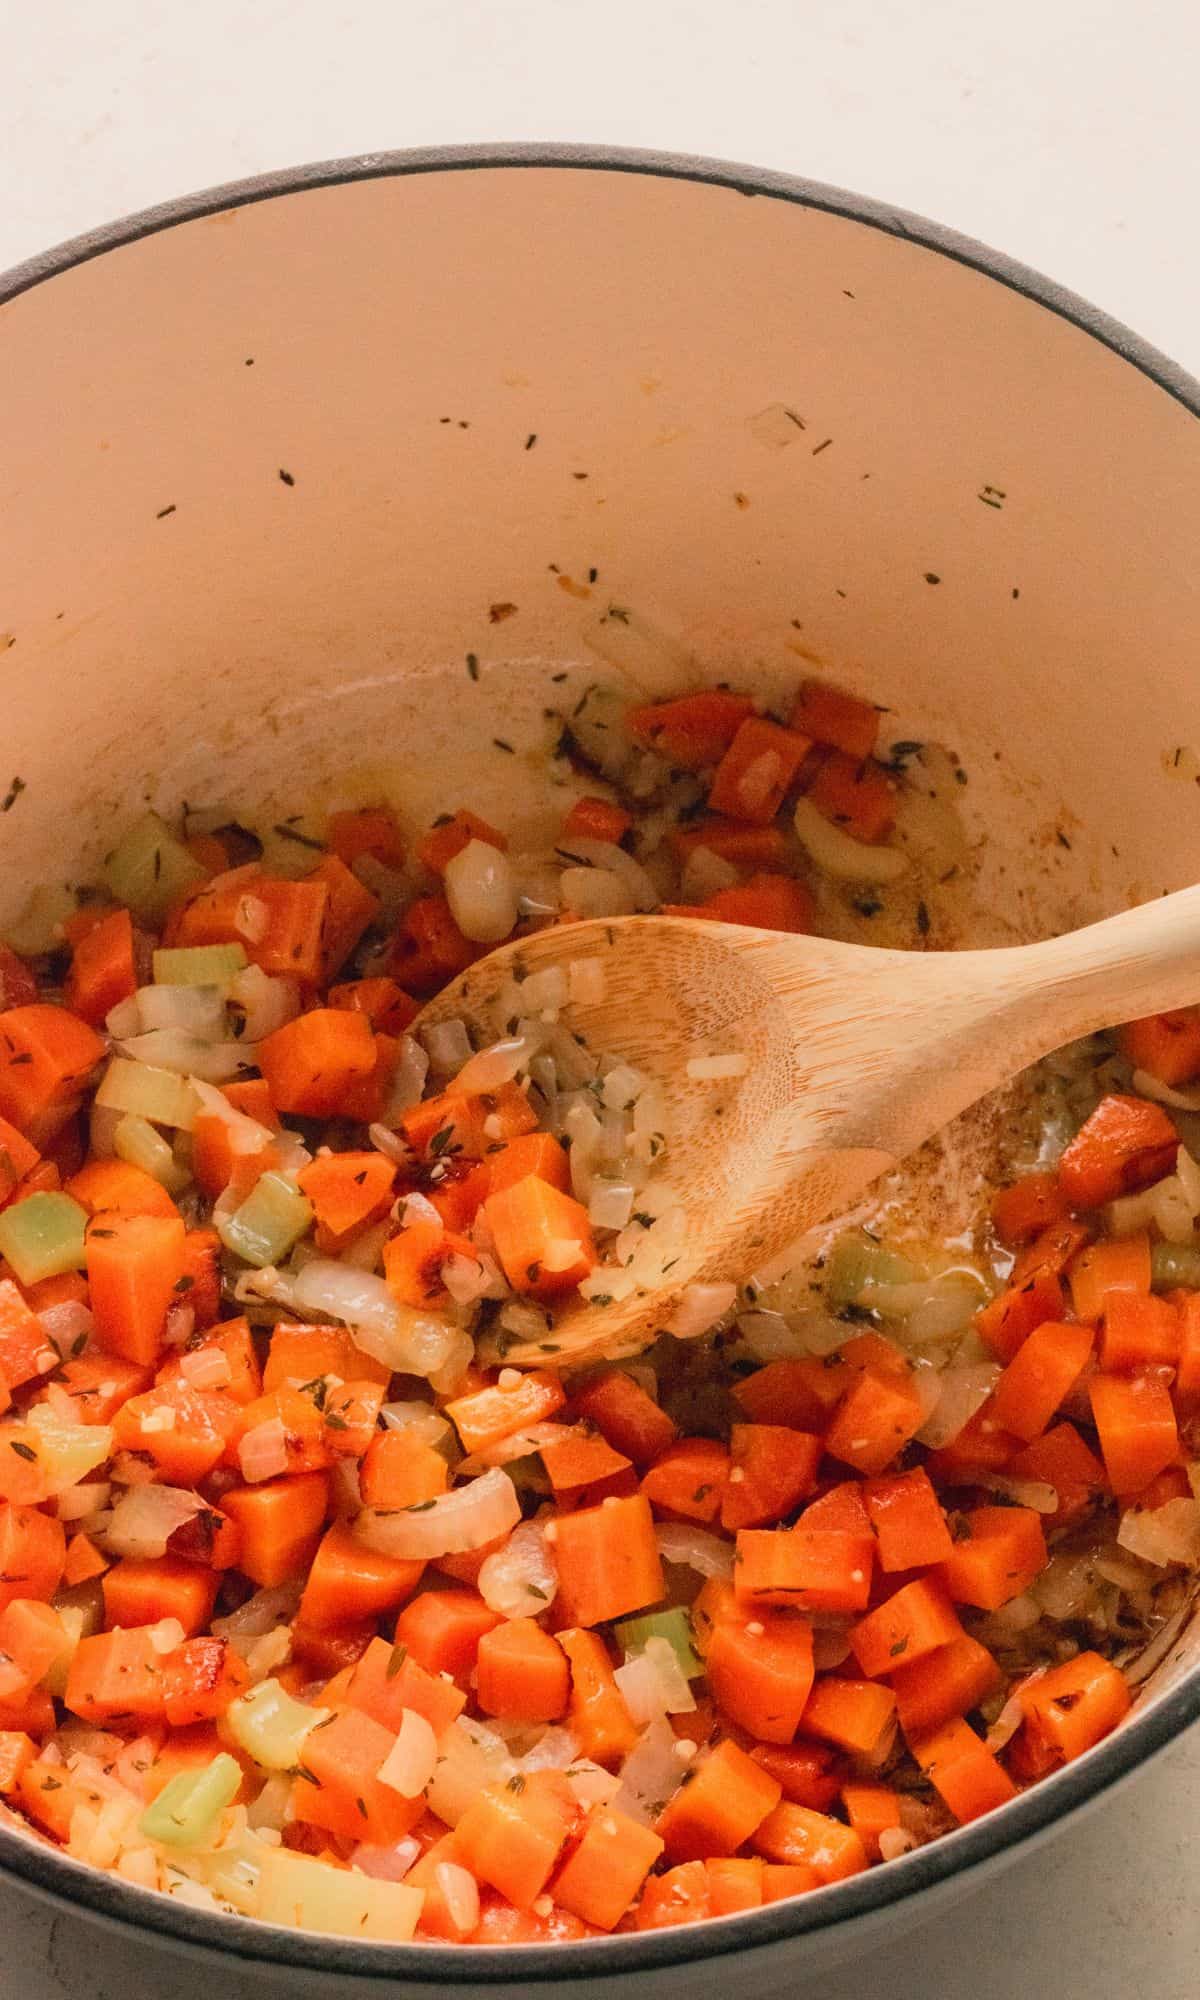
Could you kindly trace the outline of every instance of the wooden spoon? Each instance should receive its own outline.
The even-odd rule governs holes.
[[[601,1354],[637,1352],[670,1323],[686,1286],[747,1278],[813,1225],[851,1205],[866,1188],[970,1105],[1049,1051],[1091,1031],[1200,1000],[1200,887],[1192,887],[1065,936],[1026,947],[941,953],[884,950],[703,920],[645,915],[548,929],[497,950],[462,975],[423,1010],[421,1024],[461,1017],[486,1043],[505,1031],[494,1006],[503,982],[572,961],[599,960],[604,973],[602,1002],[568,1007],[562,1020],[597,1053],[619,1057],[659,1083],[669,1108],[661,1179],[687,1213],[682,1248],[659,1284],[603,1305],[578,1301],[558,1311],[543,1340],[509,1342],[505,1358],[530,1365],[568,1366]],[[688,1061],[708,1056],[744,1057],[743,1073],[719,1082],[688,1077]]]

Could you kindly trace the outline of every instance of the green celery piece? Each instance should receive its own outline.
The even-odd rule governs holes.
[[[847,1231],[836,1239],[826,1263],[824,1277],[826,1293],[831,1306],[835,1309],[859,1303],[865,1287],[871,1284],[904,1284],[916,1279],[921,1275],[913,1264],[857,1231]]]
[[[312,1205],[284,1176],[275,1172],[264,1173],[240,1207],[232,1214],[219,1220],[216,1226],[226,1247],[249,1264],[261,1268],[278,1263],[307,1230],[313,1219]]]
[[[153,954],[153,976],[155,984],[204,985],[226,986],[248,964],[244,946],[236,942],[201,946],[156,949]]]
[[[196,1772],[182,1772],[169,1781],[140,1819],[140,1831],[150,1840],[181,1849],[198,1847],[210,1837],[220,1813],[232,1803],[241,1783],[242,1769],[235,1758],[223,1751],[208,1765]]]
[[[149,811],[130,826],[104,864],[104,878],[116,899],[144,918],[157,923],[185,891],[204,878],[205,871],[157,814]]]
[[[68,1195],[59,1191],[38,1192],[0,1213],[0,1251],[23,1284],[32,1284],[48,1277],[84,1268],[86,1260],[85,1247],[86,1211]]]
[[[304,1741],[314,1728],[331,1716],[332,1710],[313,1707],[295,1700],[276,1679],[270,1678],[261,1682],[233,1702],[227,1713],[227,1727],[239,1746],[263,1768],[275,1770],[292,1769],[301,1762]]]
[[[685,1607],[676,1607],[665,1611],[650,1613],[615,1623],[614,1632],[627,1655],[643,1651],[648,1640],[655,1638],[665,1639],[675,1652],[682,1672],[689,1680],[703,1674],[704,1667],[693,1647],[690,1617]]]

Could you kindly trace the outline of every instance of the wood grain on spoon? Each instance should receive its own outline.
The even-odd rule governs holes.
[[[604,1000],[566,1009],[563,1019],[595,1053],[620,1058],[659,1083],[668,1105],[666,1159],[655,1183],[680,1202],[688,1223],[683,1248],[660,1287],[603,1305],[576,1301],[561,1310],[546,1342],[513,1343],[506,1353],[513,1361],[565,1367],[590,1357],[637,1351],[665,1327],[687,1285],[745,1279],[810,1227],[854,1203],[868,1186],[972,1104],[1041,1056],[1085,1033],[1200,1000],[1200,887],[1193,887],[1054,940],[1018,948],[947,953],[889,951],[690,918],[639,916],[548,929],[491,953],[428,1003],[420,1023],[462,1017],[485,1042],[496,1037],[495,1000],[504,980],[585,958],[602,961]],[[719,1083],[688,1078],[690,1058],[744,1054],[744,1073]]]

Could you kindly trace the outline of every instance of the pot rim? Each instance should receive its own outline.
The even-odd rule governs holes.
[[[1008,1850],[1047,1832],[1131,1774],[1200,1718],[1199,1668],[1079,1760],[986,1817],[884,1866],[815,1892],[761,1909],[679,1928],[569,1943],[467,1948],[436,1944],[364,1944],[197,1909],[164,1894],[139,1889],[0,1824],[0,1869],[62,1908],[82,1909],[129,1934],[139,1933],[210,1956],[352,1978],[404,1980],[412,1988],[467,1979],[481,1986],[576,1981],[680,1966],[840,1929],[982,1868]],[[99,256],[209,214],[320,188],[418,174],[533,168],[610,172],[694,182],[826,212],[897,237],[972,268],[1080,328],[1200,417],[1200,381],[1122,324],[1038,272],[951,229],[878,200],[785,173],[710,158],[604,145],[512,142],[373,152],[286,168],[177,198],[81,234],[0,274],[0,305]]]

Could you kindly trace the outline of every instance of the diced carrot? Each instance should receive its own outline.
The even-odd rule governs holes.
[[[617,1685],[606,1646],[598,1633],[578,1627],[561,1628],[556,1635],[570,1667],[569,1723],[573,1734],[579,1739],[582,1754],[607,1767],[615,1767],[634,1748],[639,1734]]]
[[[145,1625],[88,1636],[80,1641],[70,1664],[64,1700],[67,1708],[80,1719],[101,1724],[128,1716],[162,1716],[165,1698],[162,1656],[157,1652],[150,1627]]]
[[[1024,1718],[1022,1733],[1039,1775],[1076,1758],[1112,1731],[1130,1709],[1132,1697],[1121,1670],[1093,1651],[1087,1651],[1025,1682],[1017,1692]]]
[[[1016,1788],[1000,1764],[965,1720],[956,1717],[926,1738],[912,1745],[913,1755],[959,1823],[967,1823],[1016,1796]]]
[[[859,841],[874,844],[886,838],[895,822],[895,788],[880,766],[871,762],[834,749],[821,765],[807,793],[808,798],[824,815]]]
[[[386,1364],[375,1361],[356,1345],[345,1328],[279,1321],[272,1332],[269,1351],[262,1377],[262,1389],[269,1392],[288,1386],[301,1386],[323,1376],[374,1380],[386,1387],[392,1376]]]
[[[25,1764],[18,1777],[14,1802],[35,1826],[41,1827],[59,1842],[65,1843],[69,1839],[71,1820],[77,1804],[83,1802],[79,1783],[62,1766],[40,1756]]]
[[[515,1291],[543,1298],[555,1296],[579,1283],[595,1265],[596,1253],[587,1210],[571,1197],[532,1175],[488,1197],[483,1210],[504,1274]]]
[[[1030,1334],[1000,1377],[986,1407],[987,1414],[996,1426],[1028,1443],[1045,1430],[1083,1370],[1091,1354],[1094,1334],[1088,1325],[1045,1321]]]
[[[730,1468],[730,1454],[720,1442],[706,1438],[683,1438],[667,1447],[641,1481],[641,1490],[654,1507],[667,1514],[707,1523],[715,1520],[720,1512]]]
[[[754,713],[752,698],[725,690],[704,690],[682,697],[629,710],[625,718],[626,726],[634,741],[652,749],[677,768],[695,770],[718,762],[734,740],[742,723]]]
[[[74,1534],[68,1545],[61,1579],[68,1588],[86,1582],[104,1573],[110,1559],[102,1553],[84,1532]]]
[[[0,1610],[17,1598],[51,1599],[63,1574],[66,1545],[65,1531],[61,1521],[34,1508],[3,1501],[0,1505]]]
[[[195,1331],[182,1355],[168,1359],[158,1373],[160,1382],[186,1371],[183,1365],[188,1358],[220,1352],[228,1367],[228,1379],[221,1384],[222,1393],[243,1406],[255,1401],[262,1395],[264,1387],[248,1322],[243,1316]],[[364,1371],[370,1367],[368,1358],[356,1353],[355,1359],[363,1365]],[[352,1371],[348,1367],[336,1372],[348,1374]],[[272,1341],[279,1339],[278,1327]]]
[[[86,933],[75,945],[65,987],[66,1005],[92,1027],[100,1027],[111,1009],[134,993],[138,982],[134,954],[134,939],[132,919],[127,909],[116,909],[106,916]]]
[[[755,1849],[770,1861],[806,1865],[814,1869],[819,1883],[838,1881],[863,1871],[868,1864],[862,1841],[854,1829],[833,1818],[796,1804],[785,1802],[778,1805],[758,1829],[753,1842]]]
[[[762,1906],[764,1862],[758,1856],[716,1856],[705,1861],[711,1914],[719,1917]]]
[[[1060,1184],[1072,1207],[1093,1208],[1145,1186],[1171,1171],[1179,1143],[1177,1130],[1163,1107],[1141,1098],[1114,1094],[1105,1096],[1063,1153],[1059,1165]]]
[[[810,1527],[802,1521],[796,1528],[780,1530],[739,1530],[734,1585],[739,1599],[748,1604],[788,1606],[805,1611],[850,1612],[865,1609],[869,1599],[875,1545],[871,1533]]]
[[[0,1118],[0,1206],[4,1205],[25,1178],[39,1163],[38,1149],[5,1118]]]
[[[1019,1289],[1036,1276],[1062,1277],[1093,1234],[1088,1224],[1067,1216],[1050,1224],[1031,1242],[1019,1252],[1009,1278],[1009,1287]]]
[[[909,1664],[898,1662],[890,1678],[901,1726],[909,1742],[926,1736],[954,1717],[967,1714],[997,1689],[1003,1678],[999,1665],[988,1649],[966,1633]]]
[[[394,1732],[399,1729],[406,1708],[424,1716],[438,1737],[460,1716],[467,1696],[449,1680],[426,1670],[402,1643],[391,1645],[378,1637],[371,1642],[352,1671],[345,1696],[350,1707],[367,1714]]]
[[[773,821],[811,746],[811,738],[753,714],[744,719],[715,772],[707,801],[712,811],[746,822],[765,825]]]
[[[1028,1174],[997,1192],[992,1201],[991,1210],[993,1226],[999,1239],[1010,1248],[1016,1248],[1030,1242],[1050,1226],[1067,1218],[1069,1207],[1055,1173],[1042,1171]]]
[[[1176,1293],[1174,1299],[1178,1309],[1180,1338],[1177,1371],[1172,1394],[1182,1415],[1192,1415],[1200,1401],[1200,1293]]]
[[[777,873],[757,873],[742,884],[721,889],[707,899],[702,914],[726,922],[797,934],[808,934],[814,928],[815,902],[807,886],[797,878]]]
[[[495,1194],[532,1175],[566,1194],[570,1186],[570,1173],[567,1155],[559,1140],[549,1133],[532,1132],[515,1136],[486,1160],[486,1193]]]
[[[333,1458],[362,1459],[377,1433],[384,1392],[380,1384],[361,1379],[328,1386],[323,1411],[325,1442]]]
[[[419,1013],[419,1006],[393,978],[374,976],[331,986],[326,997],[329,1006],[363,1013],[375,1030],[397,1035],[404,1033]]]
[[[637,1910],[635,1928],[639,1932],[685,1925],[705,1919],[713,1914],[706,1862],[692,1861],[672,1868],[660,1875],[651,1875],[646,1882]]]
[[[1131,1373],[1143,1368],[1162,1366],[1174,1367],[1179,1357],[1181,1337],[1180,1317],[1177,1308],[1168,1300],[1150,1294],[1142,1295],[1118,1290],[1107,1297],[1099,1358],[1101,1368],[1108,1373]]]
[[[489,1608],[477,1592],[465,1589],[429,1589],[412,1598],[399,1614],[394,1633],[396,1644],[405,1646],[412,1658],[432,1676],[447,1674],[462,1686],[467,1684],[474,1672],[480,1640],[500,1623],[499,1615]]]
[[[86,1240],[87,1272],[98,1341],[107,1351],[139,1365],[153,1365],[160,1353],[168,1306],[180,1296],[179,1282],[187,1273],[184,1224],[178,1216],[105,1214],[90,1223]]]
[[[1119,1029],[1118,1042],[1122,1054],[1133,1067],[1172,1087],[1187,1083],[1200,1074],[1200,1009],[1195,1006],[1138,1019]]]
[[[0,1014],[0,1114],[42,1150],[76,1111],[85,1085],[104,1053],[105,1045],[93,1028],[63,1007],[40,1002],[11,1008]]]
[[[839,1405],[824,1440],[824,1451],[865,1475],[877,1474],[885,1470],[925,1422],[925,1408],[909,1379],[864,1368]]]
[[[566,1712],[570,1694],[570,1669],[563,1648],[531,1618],[508,1619],[484,1634],[479,1643],[476,1676],[477,1697],[483,1712],[532,1723],[558,1721]]]
[[[789,726],[807,735],[820,744],[831,746],[860,761],[871,756],[875,749],[880,712],[876,706],[819,681],[807,680],[802,684]]]
[[[1125,1238],[1101,1241],[1080,1250],[1071,1263],[1068,1274],[1074,1311],[1079,1320],[1095,1323],[1104,1316],[1110,1296],[1119,1292],[1147,1296],[1151,1287],[1151,1266],[1149,1238],[1145,1231]]]
[[[468,809],[462,808],[433,826],[430,831],[418,844],[416,852],[423,865],[432,873],[443,877],[448,864],[473,841],[478,841],[504,851],[508,849],[508,841],[505,835]]]
[[[27,1597],[16,1597],[0,1613],[0,1687],[5,1702],[10,1703],[26,1699],[67,1648],[67,1633],[57,1612],[49,1604]]]
[[[208,1624],[219,1583],[216,1574],[169,1556],[154,1559],[123,1557],[105,1572],[102,1585],[107,1628],[151,1625],[164,1618],[176,1618],[190,1637]]]
[[[558,1944],[601,1935],[598,1931],[570,1912],[555,1906],[544,1917],[532,1909],[520,1910],[485,1885],[481,1890],[479,1923],[470,1940],[476,1944],[504,1945],[525,1943]]]
[[[803,1726],[807,1732],[856,1754],[868,1755],[877,1749],[884,1735],[892,1726],[896,1708],[894,1692],[876,1681],[851,1679],[825,1674],[817,1680],[803,1714]]]
[[[641,1468],[647,1467],[676,1439],[678,1432],[673,1420],[655,1404],[643,1388],[629,1375],[618,1369],[610,1369],[591,1378],[574,1396],[574,1411],[593,1424],[610,1446]]]
[[[345,1670],[352,1670],[376,1636],[376,1622],[373,1618],[327,1627],[312,1627],[297,1620],[292,1627],[292,1660],[303,1668],[305,1679],[333,1677]]]
[[[337,854],[327,854],[305,879],[305,884],[322,884],[328,890],[322,925],[322,975],[325,982],[331,981],[381,910],[379,900],[361,883]]]
[[[190,1639],[163,1660],[164,1708],[166,1719],[173,1727],[183,1727],[217,1718],[225,1713],[231,1703],[250,1686],[250,1673],[241,1657],[227,1640],[210,1635]]]
[[[117,1448],[150,1456],[167,1483],[193,1486],[207,1477],[222,1459],[230,1442],[240,1431],[243,1408],[223,1393],[197,1391],[179,1374],[160,1385],[125,1402],[113,1417],[114,1444]]]
[[[444,1300],[445,1294],[441,1276],[442,1266],[451,1253],[449,1236],[441,1221],[418,1219],[410,1223],[385,1243],[383,1256],[385,1277],[390,1293],[401,1305],[416,1308],[428,1308]]]
[[[1057,1277],[1039,1273],[1000,1293],[976,1315],[975,1326],[980,1336],[1002,1363],[1011,1361],[1020,1347],[1037,1326],[1048,1320],[1061,1321],[1064,1314],[1064,1299],[1061,1285]]]
[[[106,1212],[127,1215],[149,1215],[169,1218],[179,1216],[178,1207],[166,1189],[148,1173],[134,1165],[116,1158],[90,1160],[67,1182],[65,1191],[93,1217]]]
[[[961,1636],[962,1628],[943,1584],[931,1575],[908,1582],[851,1629],[849,1642],[863,1673],[872,1678],[888,1675],[902,1663],[907,1664]]]
[[[953,1543],[942,1508],[926,1471],[918,1467],[910,1472],[866,1481],[863,1494],[866,1510],[877,1539],[879,1565],[886,1573],[920,1568],[939,1562],[952,1553]]]
[[[732,1385],[734,1398],[753,1422],[782,1424],[804,1431],[824,1431],[846,1385],[846,1376],[814,1356],[801,1359],[774,1361]]]
[[[377,1220],[385,1211],[392,1197],[396,1172],[394,1163],[377,1151],[318,1154],[297,1176],[297,1184],[312,1205],[317,1224],[335,1237],[344,1237],[368,1221]]]
[[[812,1690],[814,1673],[811,1629],[806,1620],[788,1611],[756,1610],[752,1617],[723,1618],[713,1628],[707,1643],[706,1669],[714,1697],[725,1715],[763,1742],[779,1744],[791,1743]]]
[[[456,1843],[464,1863],[479,1880],[491,1884],[519,1909],[528,1908],[545,1888],[567,1842],[582,1816],[566,1778],[559,1771],[539,1770],[526,1775],[520,1788],[503,1783],[488,1786],[472,1800],[456,1827]]]
[[[584,838],[618,845],[633,823],[631,815],[613,801],[593,796],[584,796],[574,802],[563,822],[563,834],[565,838]]]
[[[599,1505],[561,1516],[555,1524],[555,1551],[560,1579],[556,1607],[567,1625],[594,1626],[659,1603],[663,1595],[663,1580],[650,1505],[639,1493],[628,1498],[609,1497]]]
[[[51,1344],[41,1320],[31,1309],[13,1281],[0,1278],[0,1374],[10,1391],[46,1374],[58,1366],[58,1354]]]
[[[371,1073],[375,1059],[374,1037],[369,1023],[363,1015],[344,1010],[321,1008],[308,1011],[270,1034],[259,1045],[259,1063],[277,1110],[312,1116],[335,1116],[340,1110],[343,1091],[354,1081]]]
[[[1045,1566],[1048,1559],[1040,1514],[1023,1506],[987,1506],[968,1511],[961,1518],[967,1533],[955,1541],[952,1552],[939,1568],[951,1600],[994,1611],[1026,1591]]]
[[[787,839],[781,828],[773,824],[765,826],[749,825],[714,817],[674,828],[668,835],[669,843],[681,861],[700,848],[738,865],[753,869],[772,871],[782,869],[786,864],[789,852]]]
[[[634,1490],[637,1482],[630,1460],[612,1448],[602,1436],[577,1434],[568,1430],[561,1439],[542,1443],[539,1450],[543,1466],[560,1506],[575,1506],[601,1500],[610,1492],[623,1497]]]
[[[10,1797],[18,1791],[23,1777],[37,1757],[36,1747],[31,1737],[23,1731],[0,1731],[0,1795]]]
[[[347,1522],[335,1522],[326,1532],[312,1562],[300,1607],[300,1616],[309,1626],[324,1627],[378,1615],[397,1608],[411,1596],[421,1578],[425,1564],[386,1556],[357,1540]]]
[[[33,973],[17,953],[4,943],[0,948],[0,1009],[6,1010],[29,1004],[36,999],[38,990],[37,981]]]
[[[1085,1511],[1096,1493],[1104,1489],[1107,1483],[1104,1467],[1071,1423],[1063,1422],[1033,1441],[1011,1460],[1007,1469],[1013,1478],[1043,1481],[1053,1486],[1058,1495],[1059,1505],[1056,1514],[1048,1518],[1047,1525],[1060,1526]]]
[[[817,1743],[798,1742],[782,1744],[757,1744],[749,1754],[779,1782],[785,1799],[821,1812],[825,1812],[839,1795],[841,1762],[831,1745]]]
[[[1119,1377],[1099,1375],[1090,1382],[1091,1407],[1109,1483],[1118,1497],[1140,1491],[1165,1467],[1177,1461],[1180,1449],[1175,1415],[1168,1390],[1161,1381],[1149,1376]]]
[[[678,1862],[732,1854],[746,1842],[781,1800],[781,1784],[728,1738],[719,1743],[704,1761],[693,1767],[688,1783],[675,1793],[656,1822],[669,1859]]]
[[[365,1505],[392,1510],[403,1509],[435,1498],[446,1490],[449,1482],[449,1469],[445,1458],[434,1447],[405,1431],[388,1430],[377,1434],[369,1444],[360,1468],[360,1487]]]
[[[363,1713],[343,1710],[307,1734],[289,1802],[291,1815],[311,1825],[319,1826],[347,1841],[364,1841],[383,1846],[392,1845],[407,1834],[426,1810],[423,1795],[409,1800],[377,1776],[392,1747],[394,1736],[382,1725]]]
[[[421,995],[430,993],[470,966],[482,950],[460,931],[444,895],[438,894],[416,899],[410,904],[402,919],[393,945],[391,970],[405,990]]]
[[[637,1896],[651,1868],[663,1852],[663,1840],[643,1824],[608,1806],[593,1807],[580,1838],[549,1888],[556,1903],[601,1930],[613,1930]]]
[[[272,1145],[265,1142],[257,1152],[243,1153],[235,1150],[232,1128],[220,1115],[202,1110],[196,1118],[192,1132],[192,1172],[202,1192],[215,1201],[231,1184],[243,1200],[264,1173],[277,1167],[280,1155]]]
[[[328,1476],[322,1471],[229,1490],[222,1495],[221,1508],[236,1522],[242,1532],[243,1550],[240,1567],[260,1587],[271,1587],[305,1570],[317,1548],[328,1505]]]
[[[364,856],[370,856],[390,869],[400,869],[405,859],[405,844],[395,815],[389,806],[381,804],[341,810],[330,814],[326,826],[326,845],[349,869]]]
[[[544,1371],[521,1372],[517,1381],[508,1386],[498,1382],[467,1395],[455,1398],[445,1404],[444,1413],[455,1424],[465,1453],[473,1453],[528,1427],[554,1416],[565,1404],[565,1393],[559,1378]]]
[[[841,1799],[850,1827],[857,1833],[870,1860],[877,1861],[881,1858],[880,1837],[883,1832],[901,1826],[901,1802],[899,1793],[890,1785],[856,1782],[842,1786]]]

